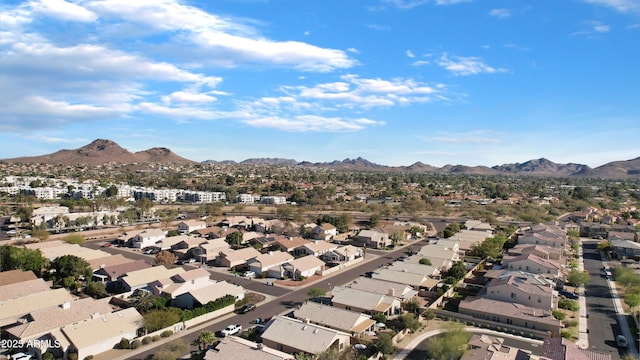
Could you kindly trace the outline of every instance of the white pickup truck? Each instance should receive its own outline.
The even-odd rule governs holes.
[[[237,324],[233,324],[235,325],[229,325],[224,329],[220,333],[224,336],[228,336],[237,334],[242,330],[242,326]]]

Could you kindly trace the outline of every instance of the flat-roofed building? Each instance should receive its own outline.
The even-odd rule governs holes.
[[[269,347],[292,354],[297,353],[304,353],[312,355],[324,352],[329,349],[332,348],[340,352],[350,346],[350,334],[340,331],[309,323],[295,319],[277,315],[266,325],[264,331],[261,336],[263,344]]]
[[[372,331],[376,321],[372,319],[370,315],[321,304],[313,302],[307,302],[294,311],[294,317],[303,321],[308,322],[348,333],[353,337],[357,337],[367,331]]]

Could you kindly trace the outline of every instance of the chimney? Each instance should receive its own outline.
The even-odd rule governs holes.
[[[71,305],[71,302],[68,301],[63,303],[62,302],[61,307],[62,309],[66,310],[70,309]]]
[[[393,288],[389,288],[388,293],[389,296],[394,296],[395,298],[395,289]]]

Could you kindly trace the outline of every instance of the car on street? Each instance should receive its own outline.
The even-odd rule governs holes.
[[[577,300],[579,299],[579,295],[569,291],[564,290],[560,290],[559,293],[560,295],[573,300]]]
[[[111,243],[106,243],[101,246],[103,247],[110,247],[114,245]]]
[[[242,306],[242,307],[238,309],[238,313],[243,314],[247,313],[256,309],[256,305],[254,304],[249,303]]]
[[[233,325],[228,325],[226,328],[221,331],[221,335],[224,336],[236,335],[237,334],[241,332],[242,328],[242,326],[238,324],[231,324]]]
[[[256,275],[257,274],[253,271],[247,271],[243,273],[243,277],[255,277]]]

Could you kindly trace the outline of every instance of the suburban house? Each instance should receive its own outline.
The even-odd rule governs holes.
[[[177,307],[184,309],[192,309],[199,306],[203,306],[212,301],[214,301],[227,295],[233,295],[237,301],[243,300],[246,291],[242,286],[229,283],[230,282],[222,281],[212,281],[208,286],[192,289],[175,297],[172,302]]]
[[[546,332],[546,335],[550,336],[559,337],[561,329],[563,328],[561,321],[554,318],[550,310],[545,310],[507,301],[503,301],[474,297],[470,296],[460,302],[458,309],[460,314],[468,315],[472,317],[497,326],[519,327],[524,333],[528,329]]]
[[[200,220],[190,219],[191,220],[186,220],[181,222],[177,224],[177,231],[181,234],[189,234],[198,230],[204,229],[207,228],[206,222]]]
[[[8,299],[0,302],[0,309],[3,309],[0,313],[0,329],[10,325],[17,324],[22,317],[34,311],[56,304],[61,304],[72,301],[76,299],[67,289],[61,288],[56,289],[51,289]],[[10,286],[20,286],[20,283],[15,283]]]
[[[179,258],[186,258],[192,256],[194,251],[199,245],[203,244],[207,244],[207,240],[200,237],[187,236],[187,238],[175,243],[171,247],[171,249],[175,255]]]
[[[26,280],[15,283],[9,283],[0,285],[0,302],[8,300],[13,298],[17,298],[31,294],[50,290],[52,284],[44,281],[42,278],[33,278],[35,279]],[[34,275],[32,271],[24,272],[21,270],[12,270],[6,272],[17,273],[22,273]]]
[[[118,264],[110,266],[106,266],[94,271],[93,278],[97,281],[103,282],[109,284],[116,281],[121,277],[128,273],[133,271],[140,270],[153,267],[149,264],[143,259],[134,261],[130,261],[126,263]]]
[[[420,264],[419,262],[397,261],[387,267],[388,270],[418,274],[433,278],[439,278],[441,273],[439,269],[431,265]]]
[[[337,235],[337,229],[334,225],[327,223],[323,223],[316,226],[312,231],[312,235],[313,239],[320,240],[329,240],[333,238],[333,237]]]
[[[438,244],[443,245],[448,243],[449,241],[458,243],[459,252],[460,251],[464,253],[470,251],[477,245],[481,243],[488,238],[493,237],[493,232],[490,230],[483,230],[485,231],[463,229],[461,231],[446,239],[441,239],[437,241]]]
[[[492,279],[485,288],[481,290],[477,296],[483,298],[516,303],[531,307],[550,311],[554,309],[554,297],[552,288],[544,285],[532,284],[525,280],[515,276],[508,276],[510,277]]]
[[[229,244],[222,238],[217,238],[209,240],[205,243],[201,243],[196,247],[191,250],[191,256],[195,258],[198,262],[203,263],[207,263],[211,261],[214,261],[221,251],[226,251],[230,250]]]
[[[135,235],[128,240],[133,248],[143,249],[147,247],[158,246],[158,242],[162,241],[165,237],[165,232],[160,229],[148,229],[140,232]]]
[[[199,236],[208,239],[212,239],[219,238],[220,236],[224,231],[225,230],[221,227],[213,226],[215,227],[207,227],[203,229],[199,229],[194,231],[193,234],[195,236]]]
[[[264,220],[254,221],[254,227],[257,232],[268,233],[280,233],[285,227],[285,223],[277,219],[271,220]]]
[[[517,238],[518,244],[543,245],[548,246],[553,248],[562,249],[568,244],[568,240],[566,238],[550,237],[545,236],[537,233],[527,234]]]
[[[472,334],[471,338],[467,344],[467,349],[460,360],[470,360],[485,359],[490,360],[494,359],[513,360],[532,360],[530,352],[514,347],[504,345],[504,338],[497,337],[484,334]]]
[[[287,262],[282,265],[282,275],[287,276],[294,280],[300,280],[302,277],[307,278],[311,276],[316,274],[320,274],[324,270],[325,262],[314,256],[309,255],[303,257],[297,258],[291,261]]]
[[[261,343],[257,343],[235,336],[227,336],[218,340],[215,347],[211,348],[205,353],[204,360],[252,359],[261,360],[294,360],[296,356],[268,347]]]
[[[350,334],[296,319],[277,315],[270,321],[266,325],[261,337],[264,345],[275,349],[289,353],[303,353],[314,355],[333,348],[340,352],[350,346]]]
[[[533,254],[527,254],[513,257],[511,256],[503,256],[503,267],[507,268],[510,270],[520,270],[549,277],[560,277],[562,267],[555,261],[543,259]]]
[[[243,216],[234,216],[223,219],[220,223],[221,227],[234,228],[239,228],[246,229],[252,226],[254,222],[254,220],[250,218]],[[256,219],[259,222],[264,220],[261,219]]]
[[[52,261],[61,256],[68,255],[73,255],[84,259],[87,261],[109,256],[110,254],[104,251],[92,249],[75,244],[71,244],[58,240],[51,241],[43,242],[25,244],[23,248],[34,250],[40,250],[42,256]]]
[[[634,232],[626,232],[614,231],[610,231],[607,236],[607,240],[611,241],[616,240],[621,240],[636,241],[638,235]]]
[[[412,256],[413,259],[420,259],[425,258],[429,260],[434,267],[438,268],[441,272],[445,272],[450,269],[454,262],[460,261],[460,255],[458,246],[449,247],[436,244],[430,244],[422,247],[418,252],[418,253]]]
[[[245,265],[249,259],[255,258],[260,255],[259,251],[252,247],[247,247],[236,250],[230,249],[225,250],[221,250],[214,260],[215,265],[218,266],[229,268]]]
[[[18,325],[7,328],[3,330],[7,334],[10,339],[18,340],[22,343],[26,344],[30,342],[35,343],[35,340],[43,340],[39,345],[46,346],[47,344],[46,340],[52,338],[58,338],[54,334],[58,334],[61,327],[89,319],[96,316],[111,313],[114,309],[109,303],[110,299],[108,298],[98,300],[91,298],[85,298],[66,302],[59,305],[52,305],[30,312],[21,318]],[[56,352],[56,348],[41,347],[29,349],[35,350],[41,354],[47,351]]]
[[[338,244],[333,243],[322,240],[317,240],[305,244],[298,248],[300,252],[309,255],[317,257],[334,250],[338,249]]]
[[[95,316],[87,320],[62,327],[61,331],[69,341],[72,347],[77,350],[78,355],[78,359],[86,359],[87,357],[101,353],[111,349],[123,338],[130,340],[142,335],[142,330],[144,326],[144,320],[141,314],[133,307],[122,310],[106,314]],[[95,335],[100,333],[100,337]]]
[[[387,268],[383,268],[375,271],[372,275],[373,279],[410,285],[416,289],[430,290],[438,284],[441,280],[434,279],[424,274],[413,273],[404,271],[399,271],[391,270]]]
[[[150,291],[156,296],[169,296],[173,301],[177,296],[189,291],[205,287],[216,282],[210,279],[210,273],[205,269],[199,268],[180,273],[164,279],[159,279],[154,281],[149,284]]]
[[[612,358],[611,354],[609,353],[600,352],[589,349],[580,348],[577,344],[572,342],[569,340],[562,337],[549,337],[544,339],[542,350],[542,356],[547,359],[554,360],[563,360],[567,359],[576,360],[611,360]]]
[[[609,242],[611,245],[613,253],[616,259],[621,259],[619,260],[628,259],[636,259],[640,258],[640,243],[628,240],[610,240]]]
[[[139,289],[148,290],[150,284],[159,279],[165,279],[184,272],[186,271],[181,267],[169,269],[161,265],[139,270],[131,271],[125,274],[125,276],[120,277],[117,282],[117,288],[123,292],[135,291]]]
[[[610,231],[611,225],[601,223],[597,222],[580,222],[580,237],[599,238],[606,238],[609,231]]]
[[[401,314],[402,309],[400,300],[394,296],[385,295],[372,293],[344,286],[337,286],[331,290],[332,299],[331,300],[334,307],[340,308],[351,311],[360,312],[371,315],[381,313],[387,316],[393,316]]]
[[[358,337],[368,331],[372,331],[376,322],[368,315],[356,312],[312,302],[307,302],[294,311],[294,317],[302,321],[322,326],[351,334],[352,337]]]
[[[403,303],[409,302],[419,294],[419,291],[415,290],[410,286],[405,284],[388,281],[372,278],[361,277],[346,286],[355,289],[377,294],[393,296],[399,299]]]
[[[0,286],[23,282],[25,281],[39,279],[32,271],[25,271],[18,269],[14,269],[16,270],[12,270],[4,271],[0,272]]]
[[[544,277],[533,273],[521,271],[514,271],[506,269],[493,269],[485,271],[484,278],[489,280],[496,279],[508,279],[512,277],[516,277],[521,281],[534,285],[544,286],[552,288],[556,287],[556,280]]]
[[[101,268],[111,266],[118,265],[134,261],[133,259],[128,258],[121,254],[116,254],[94,259],[88,261],[90,268],[96,271]]]
[[[274,238],[274,245],[278,246],[280,250],[291,253],[295,255],[301,254],[304,250],[300,248],[305,245],[310,243],[312,241],[299,237],[290,237],[278,236]]]
[[[275,251],[259,255],[251,259],[247,260],[247,265],[249,270],[254,272],[257,274],[261,274],[266,273],[268,278],[269,277],[281,278],[281,265],[294,260],[294,258],[290,253],[279,251]]]
[[[508,250],[508,254],[514,256],[533,254],[543,259],[557,261],[555,262],[561,263],[563,260],[563,250],[543,245],[517,244],[512,248]]]
[[[361,230],[356,237],[353,238],[353,244],[360,246],[365,246],[369,248],[378,249],[383,249],[392,244],[393,242],[386,233],[373,230]]]
[[[328,262],[339,263],[347,262],[352,261],[363,256],[363,249],[361,248],[350,245],[343,245],[345,246],[340,246],[334,250],[328,252],[322,255],[321,258]]]

